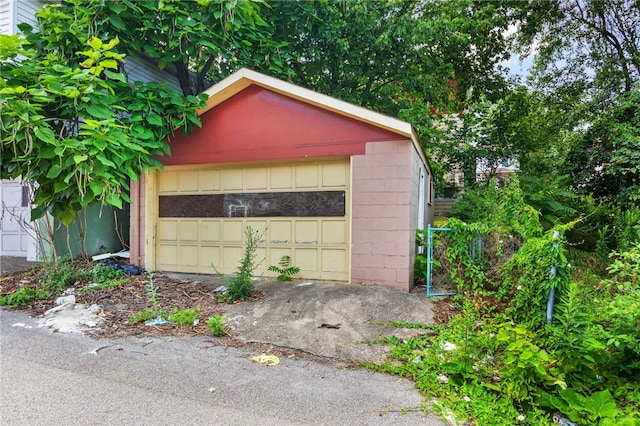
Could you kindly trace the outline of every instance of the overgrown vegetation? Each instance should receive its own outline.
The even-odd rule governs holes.
[[[256,231],[249,226],[245,229],[245,247],[243,257],[241,260],[236,273],[229,277],[225,277],[216,270],[215,265],[211,265],[218,274],[226,285],[227,289],[221,297],[219,301],[230,303],[240,300],[246,300],[254,291],[253,276],[255,270],[262,261],[256,261],[256,257],[258,245],[265,232]]]
[[[394,361],[374,368],[412,378],[427,397],[436,399],[439,409],[452,411],[457,417],[479,425],[548,424],[554,412],[580,425],[638,424],[640,417],[640,247],[634,214],[623,215],[616,227],[619,231],[606,236],[626,249],[613,251],[604,260],[601,254],[576,249],[567,243],[567,233],[590,218],[543,227],[543,218],[528,202],[516,178],[502,188],[487,188],[487,199],[477,199],[475,193],[464,202],[467,218],[479,219],[468,223],[452,217],[446,224],[452,230],[438,235],[439,243],[445,246],[443,264],[459,293],[452,299],[461,311],[448,324],[434,327],[422,337],[403,340],[392,336],[383,340],[390,345]],[[491,215],[483,215],[487,202],[491,203]]]

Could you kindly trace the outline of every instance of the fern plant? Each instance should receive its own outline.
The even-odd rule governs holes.
[[[282,256],[278,266],[273,265],[268,267],[269,271],[278,273],[279,274],[277,278],[280,281],[288,282],[292,281],[293,276],[300,272],[300,268],[296,266],[291,266],[291,260],[290,256]]]

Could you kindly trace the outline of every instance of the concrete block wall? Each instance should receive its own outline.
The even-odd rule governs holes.
[[[364,155],[352,156],[352,246],[351,281],[355,283],[393,287],[408,291],[412,288],[411,240],[416,238],[411,226],[411,212],[413,185],[413,147],[410,140],[368,143]]]

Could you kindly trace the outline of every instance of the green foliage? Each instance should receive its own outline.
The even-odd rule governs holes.
[[[11,293],[4,296],[0,296],[0,306],[4,306],[8,305],[14,307],[25,306],[34,300],[41,299],[46,299],[52,296],[50,291],[44,289],[27,287],[23,287]]]
[[[76,290],[81,293],[83,292],[104,290],[111,288],[118,287],[125,283],[129,281],[128,277],[117,279],[113,279],[109,281],[105,281],[101,283],[83,287]]]
[[[427,275],[427,251],[428,247],[427,246],[428,230],[418,229],[416,232],[416,244],[419,249],[416,255],[414,266],[414,282],[422,282],[426,281]],[[434,244],[437,244],[439,241],[434,238]]]
[[[201,317],[200,306],[196,306],[195,308],[191,308],[181,309],[174,308],[170,315],[168,317],[169,320],[178,324],[182,326],[194,326],[196,321]]]
[[[92,275],[91,270],[87,269],[84,263],[73,261],[68,258],[61,258],[50,262],[44,263],[40,271],[39,278],[39,286],[44,289],[53,292],[60,291],[69,286],[74,285],[77,281],[82,282],[90,279]]]
[[[150,307],[135,313],[130,316],[127,320],[128,324],[134,325],[139,323],[143,323],[155,319],[168,319],[168,313],[164,310],[160,309],[156,307]]]
[[[145,290],[147,294],[147,302],[153,306],[151,307],[158,308],[159,303],[157,299],[157,292],[160,287],[156,286],[153,280],[153,274],[149,273],[148,279],[145,283]]]
[[[117,279],[125,277],[126,275],[124,271],[120,269],[116,269],[110,266],[105,265],[98,263],[92,269],[92,279],[94,283],[105,283]]]
[[[277,278],[278,281],[283,281],[288,282],[292,281],[292,277],[300,272],[300,268],[296,266],[291,266],[291,258],[288,256],[282,256],[278,266],[273,265],[268,267],[268,270],[279,274]]]
[[[127,82],[122,66],[125,56],[120,49],[120,40],[95,23],[95,2],[85,6],[82,1],[75,0],[61,4],[47,4],[38,14],[38,29],[22,24],[23,37],[0,35],[3,44],[9,47],[0,51],[3,75],[0,85],[2,136],[0,151],[3,159],[0,174],[3,179],[20,177],[35,184],[33,219],[40,218],[47,212],[64,224],[69,224],[78,210],[90,204],[100,203],[120,208],[128,201],[128,182],[163,165],[156,159],[168,151],[167,140],[177,128],[187,133],[200,123],[195,110],[202,105],[203,98],[182,96],[166,84]]]
[[[222,278],[227,287],[227,289],[220,301],[231,303],[240,300],[246,300],[252,293],[254,289],[253,280],[253,274],[256,268],[262,262],[256,262],[256,254],[258,245],[264,234],[248,226],[245,230],[245,247],[243,257],[241,260],[236,273],[228,278]]]
[[[207,318],[206,322],[208,326],[209,331],[211,332],[213,336],[220,337],[226,335],[227,331],[226,332],[226,327],[223,316],[216,316]]]

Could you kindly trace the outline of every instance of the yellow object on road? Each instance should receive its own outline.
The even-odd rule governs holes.
[[[251,360],[262,364],[267,366],[271,366],[278,365],[280,361],[278,357],[273,355],[270,355],[262,354],[257,356],[251,357]]]

